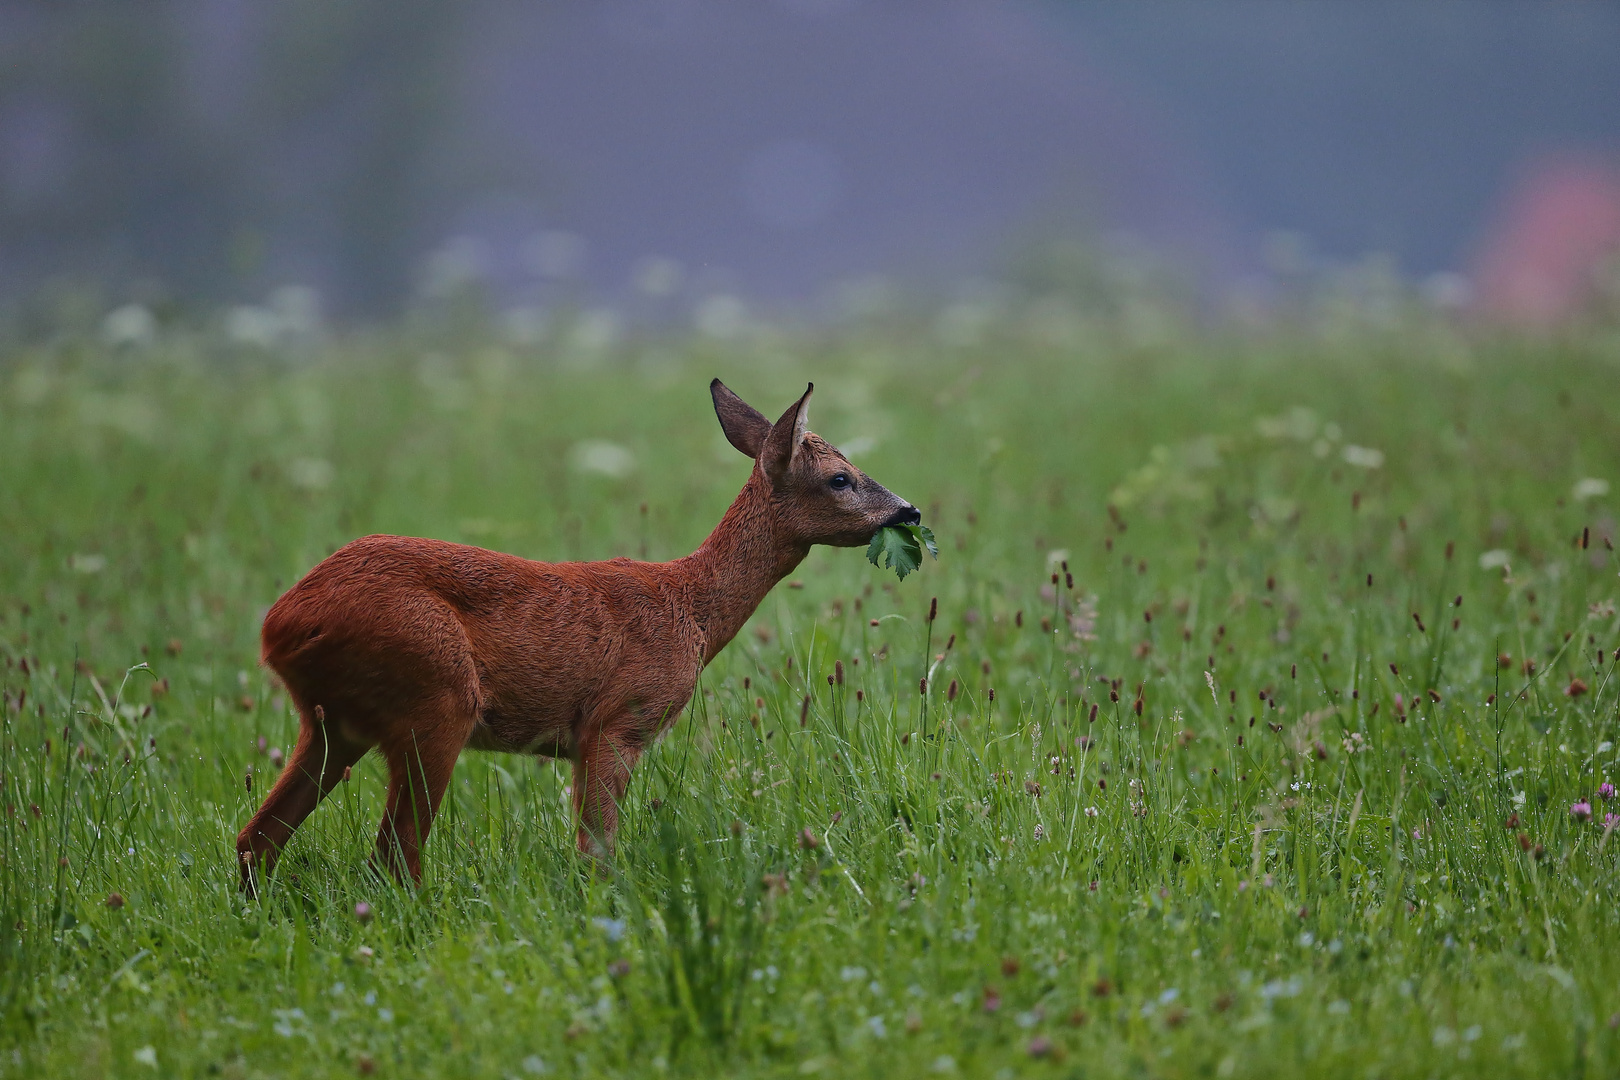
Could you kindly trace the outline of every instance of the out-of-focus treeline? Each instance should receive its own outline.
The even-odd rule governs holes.
[[[1288,5],[1259,0],[1083,6],[1049,0],[760,0],[603,0],[587,4],[406,0],[0,0],[0,318],[59,322],[70,308],[90,320],[132,303],[162,319],[243,307],[236,325],[247,340],[319,318],[369,318],[473,295],[525,334],[570,311],[608,338],[623,324],[680,324],[731,337],[755,316],[867,310],[907,291],[984,309],[1058,293],[1079,306],[1145,274],[1205,314],[1290,315],[1304,283],[1397,280],[1444,307],[1545,325],[1612,304],[1620,227],[1619,3]]]
[[[13,180],[0,206],[0,263],[16,277],[68,276],[78,288],[93,280],[132,281],[137,297],[160,304],[191,298],[219,300],[260,284],[272,229],[319,234],[318,257],[335,263],[319,273],[360,309],[383,305],[404,291],[424,238],[410,227],[414,207],[435,183],[425,150],[441,133],[445,65],[466,8],[420,0],[285,0],[248,12],[239,4],[131,4],[113,0],[85,0],[67,4],[6,4],[0,36],[0,99],[21,130],[12,135]]]

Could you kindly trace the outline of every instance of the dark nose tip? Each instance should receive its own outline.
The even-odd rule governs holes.
[[[887,526],[892,525],[916,525],[921,523],[921,513],[916,507],[908,505],[895,512],[884,524]]]

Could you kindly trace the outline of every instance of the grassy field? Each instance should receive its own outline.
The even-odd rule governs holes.
[[[1619,781],[1615,513],[1620,477],[1620,340],[1597,333],[1541,340],[1472,339],[1416,314],[1392,329],[1146,340],[1105,328],[1058,343],[1005,326],[977,344],[938,345],[905,322],[728,344],[673,338],[590,355],[426,328],[345,340],[280,357],[240,353],[180,331],[131,350],[67,340],[0,354],[0,687],[0,1076],[1453,1076],[1620,1076],[1620,928],[1608,782]],[[705,386],[717,374],[773,417],[814,378],[811,425],[926,513],[942,556],[901,584],[853,551],[817,550],[705,674],[697,701],[635,775],[613,876],[593,878],[573,855],[567,764],[468,754],[430,839],[420,893],[377,881],[364,868],[382,806],[378,763],[369,758],[301,830],[260,903],[238,895],[232,845],[297,730],[294,715],[256,661],[259,619],[277,595],[340,543],[372,531],[438,536],[546,559],[680,556],[702,541],[749,468],[718,432]]]

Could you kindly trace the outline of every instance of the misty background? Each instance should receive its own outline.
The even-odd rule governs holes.
[[[1050,271],[1054,250],[1173,267],[1212,310],[1268,304],[1292,273],[1372,263],[1441,303],[1527,321],[1554,321],[1580,309],[1620,245],[1620,2],[1291,4],[1264,0],[1084,4],[1037,0],[604,0],[593,2],[371,0],[0,0],[0,304],[15,305],[52,290],[89,290],[109,309],[133,302],[168,311],[255,304],[288,318],[377,319],[472,286],[517,321],[589,306],[724,332],[746,309],[822,312],[899,283],[946,296]]]

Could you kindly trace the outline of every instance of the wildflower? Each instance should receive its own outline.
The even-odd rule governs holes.
[[[1001,1006],[1002,1000],[998,990],[994,986],[987,985],[983,988],[982,997],[982,1008],[985,1013],[996,1013]]]
[[[109,894],[105,901],[105,906],[113,910],[121,909],[125,903],[123,896],[119,893],[115,891]]]
[[[1041,785],[1033,779],[1029,779],[1024,782],[1024,789],[1026,793],[1034,797],[1039,797],[1042,792]]]
[[[1614,799],[1616,794],[1615,786],[1611,783],[1606,781],[1599,786],[1597,793],[1601,799],[1607,801]]]
[[[1094,818],[1098,817],[1099,812],[1095,806],[1087,806],[1084,812],[1086,817],[1095,819]]]
[[[1565,695],[1572,698],[1576,698],[1581,696],[1588,692],[1588,685],[1580,678],[1577,677],[1572,679],[1564,691]]]
[[[1620,825],[1620,814],[1610,813],[1606,813],[1603,822],[1603,826],[1606,831],[1614,829],[1618,825]]]
[[[1037,1036],[1030,1041],[1028,1048],[1028,1054],[1034,1058],[1043,1058],[1049,1055],[1053,1049],[1053,1044],[1046,1036]]]
[[[279,770],[282,766],[284,761],[284,754],[280,747],[272,747],[268,752],[268,757],[272,767]]]
[[[1589,801],[1581,800],[1572,804],[1569,811],[1572,817],[1577,821],[1583,823],[1590,820],[1592,816],[1592,809]]]
[[[363,924],[370,922],[373,917],[373,908],[368,902],[362,901],[355,904],[354,910],[354,914],[357,920]]]

